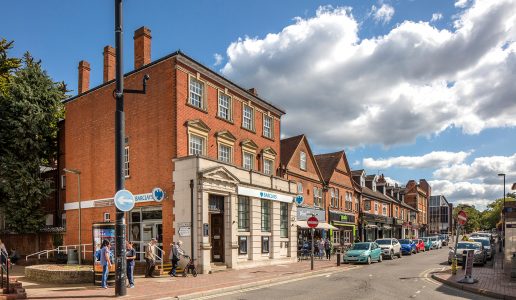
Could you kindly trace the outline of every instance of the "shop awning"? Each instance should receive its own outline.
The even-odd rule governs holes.
[[[338,230],[338,228],[327,223],[320,222],[316,228],[316,229],[320,229],[329,230],[329,229],[334,230]],[[307,221],[296,221],[296,225],[302,228],[310,228],[307,223]]]
[[[383,229],[390,229],[393,227],[386,225],[385,226],[384,224]]]
[[[369,228],[376,228],[379,226],[375,225],[367,225],[364,227]]]

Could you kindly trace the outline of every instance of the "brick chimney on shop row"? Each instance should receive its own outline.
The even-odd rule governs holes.
[[[151,62],[151,30],[145,27],[141,27],[134,32],[134,68],[137,69]]]
[[[90,64],[86,61],[83,60],[79,62],[78,69],[78,94],[84,93],[85,92],[89,90],[90,82]]]
[[[103,74],[103,82],[107,82],[111,80],[115,79],[116,65],[116,57],[115,48],[112,47],[108,45],[104,47],[103,56],[104,61]]]

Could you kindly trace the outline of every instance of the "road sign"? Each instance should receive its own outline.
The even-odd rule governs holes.
[[[468,217],[467,219],[467,215],[465,211],[461,210],[458,214],[457,221],[458,219],[458,222],[461,226],[466,224]]]
[[[313,228],[317,227],[319,223],[317,218],[315,216],[313,216],[309,218],[308,217],[307,224],[310,228]]]
[[[116,207],[120,210],[125,212],[128,211],[132,210],[135,204],[135,198],[133,194],[130,191],[126,190],[120,190],[115,194],[114,198],[114,202]]]

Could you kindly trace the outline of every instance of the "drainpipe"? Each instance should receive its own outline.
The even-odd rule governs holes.
[[[194,207],[194,181],[192,178],[190,181],[190,187],[191,207],[191,255],[192,259],[195,259],[194,252]]]

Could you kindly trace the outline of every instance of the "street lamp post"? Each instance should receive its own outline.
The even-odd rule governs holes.
[[[504,246],[505,240],[505,189],[506,181],[505,183],[506,178],[506,174],[504,173],[500,173],[497,175],[503,177],[503,197],[502,216],[502,223],[503,237],[501,242],[503,251],[505,250]],[[502,271],[504,267],[504,265],[505,255],[503,255],[502,262]]]
[[[75,174],[77,175],[78,185],[78,212],[79,232],[78,237],[79,241],[78,258],[79,265],[83,264],[82,263],[82,248],[81,250],[82,244],[81,234],[82,228],[81,215],[81,197],[80,193],[81,189],[80,182],[80,176],[81,172],[79,170],[73,169],[68,169],[64,168],[63,171],[67,173]]]

